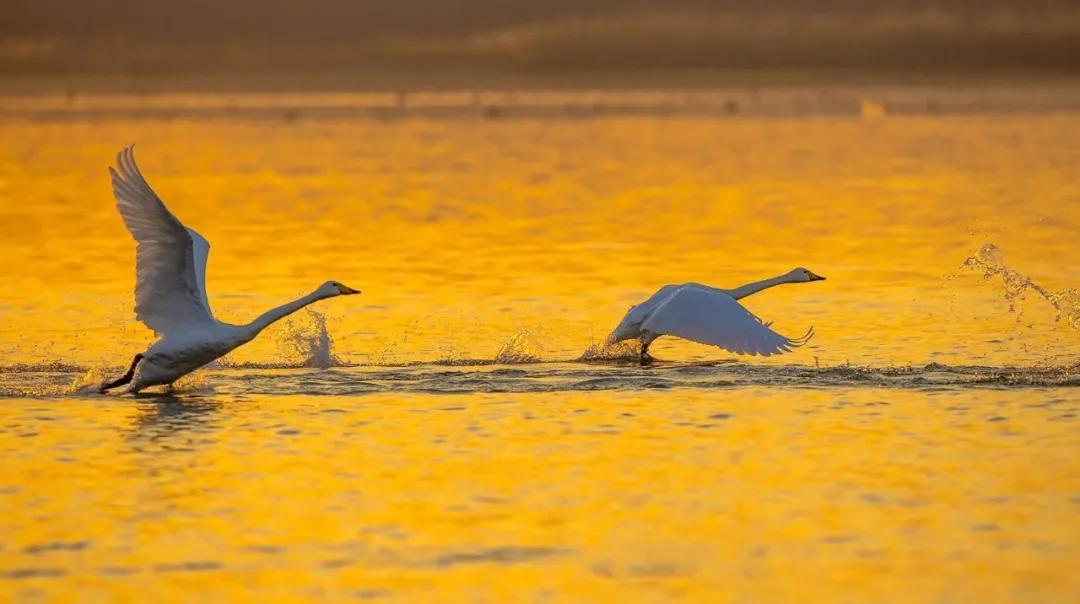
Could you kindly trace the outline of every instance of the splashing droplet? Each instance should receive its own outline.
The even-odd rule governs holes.
[[[83,374],[77,376],[64,391],[64,394],[96,394],[102,384],[108,380],[105,369],[100,367],[88,367]]]
[[[301,359],[301,366],[324,369],[342,365],[341,361],[333,355],[332,350],[333,339],[328,332],[325,315],[315,310],[306,309],[307,322],[296,318],[287,320],[285,331],[279,340],[279,346],[288,353]]]
[[[505,364],[522,364],[539,362],[542,348],[540,344],[539,330],[524,328],[519,330],[508,338],[500,348],[494,359],[496,363]]]
[[[605,341],[599,342],[594,342],[590,344],[578,359],[580,361],[595,361],[639,359],[641,352],[640,342],[636,340],[613,343]]]
[[[1009,304],[1009,312],[1020,312],[1019,306],[1025,299],[1029,291],[1034,292],[1048,302],[1057,312],[1057,321],[1065,320],[1066,324],[1075,329],[1080,329],[1080,290],[1068,289],[1057,292],[1048,291],[1024,275],[1005,265],[1003,252],[993,243],[986,243],[979,250],[977,254],[966,259],[963,264],[963,268],[981,272],[985,280],[1000,278],[1004,291],[1004,296]]]

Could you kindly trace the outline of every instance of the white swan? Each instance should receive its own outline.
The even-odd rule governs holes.
[[[637,338],[641,343],[641,357],[643,361],[650,359],[647,348],[657,338],[663,335],[675,336],[705,344],[714,345],[735,353],[766,356],[787,352],[806,343],[813,336],[813,327],[801,338],[787,338],[770,329],[771,323],[764,323],[736,301],[757,292],[780,284],[809,282],[825,279],[803,268],[796,268],[788,273],[774,278],[748,284],[732,290],[719,289],[695,283],[664,286],[644,302],[631,308],[607,340],[609,344]]]
[[[132,145],[118,153],[116,170],[109,168],[118,210],[127,228],[137,242],[136,263],[135,311],[138,319],[161,338],[144,352],[136,355],[125,375],[100,387],[101,392],[130,383],[129,392],[135,392],[153,385],[171,385],[176,379],[209,363],[251,340],[272,323],[316,301],[334,296],[361,293],[334,281],[326,282],[310,294],[266,312],[247,325],[229,325],[216,320],[212,315],[205,290],[205,273],[209,244],[201,235],[181,223],[167,208],[146,182],[135,162]]]

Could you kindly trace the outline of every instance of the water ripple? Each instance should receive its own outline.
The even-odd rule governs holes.
[[[323,370],[309,368],[273,369],[224,367],[204,369],[191,386],[178,388],[177,393],[247,395],[301,394],[331,396],[348,396],[382,392],[455,393],[511,393],[689,388],[706,389],[745,387],[847,388],[861,387],[933,390],[944,388],[990,387],[995,388],[1061,387],[1080,386],[1080,363],[1062,366],[1034,366],[1030,367],[930,364],[919,366],[866,367],[862,366],[813,367],[797,365],[766,366],[724,361],[688,364],[659,362],[646,366],[621,362],[607,364],[571,362],[544,362],[510,367],[488,364],[452,365],[420,364],[391,367],[379,365],[356,365]],[[45,397],[62,395],[99,396],[84,389],[57,386],[79,380],[86,372],[85,368],[50,365],[0,367],[0,395],[12,398]],[[149,390],[145,396],[160,398]]]

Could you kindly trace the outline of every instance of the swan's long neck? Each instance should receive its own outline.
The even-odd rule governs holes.
[[[249,324],[245,326],[245,329],[252,338],[273,323],[325,297],[316,292],[314,292],[290,302],[265,312]]]
[[[728,290],[728,294],[737,300],[771,287],[782,284],[791,282],[786,274],[780,276],[747,284],[732,290]]]

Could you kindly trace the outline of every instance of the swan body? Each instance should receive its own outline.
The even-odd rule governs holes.
[[[109,170],[119,212],[127,228],[137,242],[136,265],[135,309],[137,318],[158,335],[160,339],[144,352],[135,356],[127,373],[119,379],[102,385],[101,391],[129,384],[129,391],[135,392],[152,385],[170,385],[179,378],[217,359],[251,340],[272,323],[316,301],[335,296],[361,293],[334,281],[328,281],[311,293],[267,312],[246,325],[225,324],[213,317],[206,293],[205,272],[210,243],[194,230],[185,226],[170,212],[144,179],[135,162],[133,148],[129,145],[118,154],[116,167]]]
[[[825,279],[803,268],[797,268],[781,276],[752,283],[730,290],[720,289],[697,283],[664,286],[644,302],[632,307],[608,338],[608,344],[634,339],[640,340],[642,361],[649,359],[648,347],[658,337],[666,335],[679,337],[704,344],[714,345],[734,353],[767,356],[783,353],[806,343],[813,335],[812,327],[803,337],[790,338],[780,335],[742,306],[737,300],[773,286],[788,283],[800,283]]]

